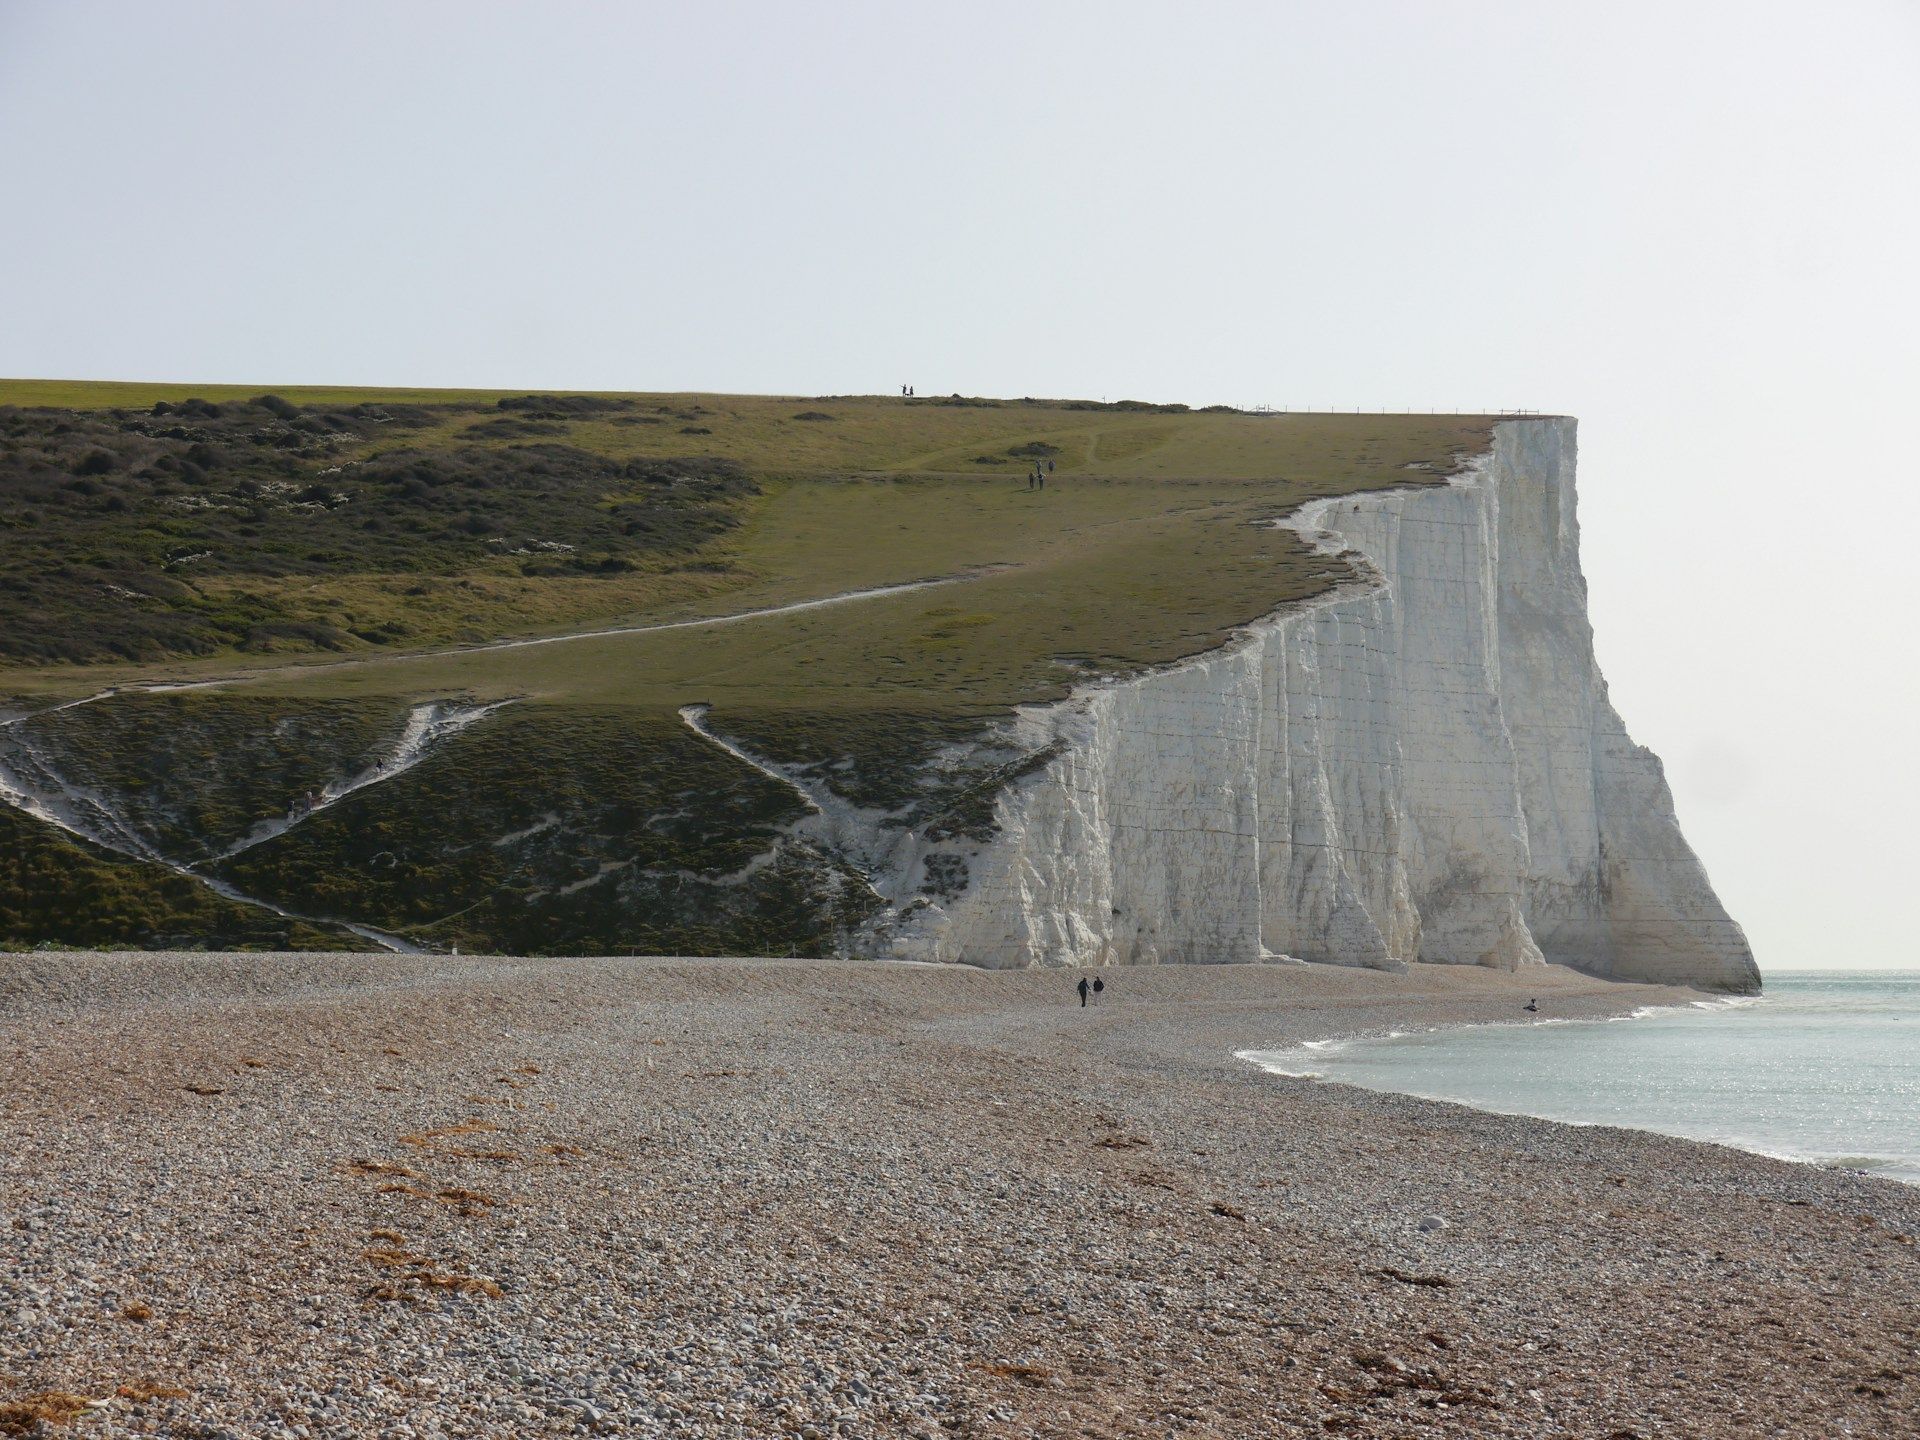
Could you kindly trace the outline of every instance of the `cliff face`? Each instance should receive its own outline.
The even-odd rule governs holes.
[[[883,943],[895,956],[995,966],[1244,962],[1286,958],[1388,968],[1416,960],[1513,968],[1555,960],[1607,975],[1747,992],[1760,984],[1749,950],[1679,831],[1658,759],[1629,739],[1594,662],[1573,500],[1574,422],[1542,419],[1501,423],[1491,452],[1450,485],[1382,492],[1307,507],[1291,524],[1354,556],[1364,578],[1327,597],[1260,622],[1223,650],[1020,716],[1021,744],[1058,747],[1054,759],[999,798],[995,842],[954,852],[968,878],[956,894],[908,907]],[[882,888],[903,894],[953,846],[896,849]]]

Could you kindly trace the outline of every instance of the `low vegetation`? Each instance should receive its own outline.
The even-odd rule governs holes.
[[[389,701],[292,702],[251,695],[216,696],[204,692],[135,694],[114,701],[61,711],[36,720],[32,733],[59,755],[62,773],[73,782],[112,796],[134,830],[154,849],[186,864],[208,861],[245,836],[257,822],[284,816],[299,798],[370,765],[401,729],[406,709]],[[5,754],[6,735],[0,731],[0,758]]]
[[[827,857],[786,840],[783,829],[805,813],[794,793],[693,735],[672,715],[603,707],[523,705],[511,707],[403,777],[350,798],[281,837],[218,866],[220,874],[249,893],[271,895],[306,914],[349,915],[423,945],[555,954],[620,951],[685,954],[824,952],[874,903],[857,878]]]
[[[300,407],[268,394],[243,402],[159,401],[146,412],[0,407],[0,529],[8,537],[0,572],[0,657],[31,661],[151,660],[180,655],[389,646],[444,630],[405,618],[405,604],[304,603],[299,587],[317,578],[379,574],[405,599],[429,593],[406,577],[511,576],[602,577],[694,552],[739,521],[736,502],[754,489],[738,462],[707,456],[612,457],[536,436],[564,434],[564,425],[512,414],[466,426],[453,444],[416,443],[422,432],[444,426],[449,407]]]
[[[12,809],[0,807],[0,949],[24,949],[38,944],[91,949],[364,949],[367,942],[342,929],[287,920],[261,908],[225,899],[188,877],[74,840]]]

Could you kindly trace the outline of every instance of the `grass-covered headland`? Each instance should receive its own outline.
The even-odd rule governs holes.
[[[8,764],[83,790],[145,847],[298,913],[367,923],[425,945],[541,952],[821,953],[837,946],[877,905],[857,862],[791,832],[806,808],[794,792],[690,731],[677,711],[701,703],[715,732],[896,823],[973,836],[991,832],[993,794],[1036,762],[993,741],[1011,706],[1063,696],[1078,679],[1155,665],[1220,644],[1235,626],[1337,583],[1346,570],[1264,522],[1311,497],[1437,480],[1487,441],[1485,418],[1262,415],[1134,403],[936,398],[589,395],[193,387],[0,381],[0,712],[28,717],[0,729],[0,794]],[[230,917],[192,920],[178,874],[83,845],[11,810],[6,821],[35,842],[0,864],[0,943],[176,944],[199,923],[208,944],[303,943],[278,916],[253,936]],[[456,699],[515,701],[387,776],[414,705]],[[602,634],[510,649],[482,645],[727,615],[934,578],[952,583],[725,624]],[[265,841],[223,854],[336,779],[372,769],[381,778]],[[51,706],[117,687],[123,692],[57,713]],[[133,686],[224,682],[156,696]]]

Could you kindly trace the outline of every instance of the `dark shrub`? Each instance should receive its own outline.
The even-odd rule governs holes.
[[[88,453],[75,465],[73,473],[82,476],[102,475],[110,473],[117,467],[115,457],[107,451],[97,449]]]
[[[518,397],[501,397],[495,406],[502,411],[519,412],[538,419],[553,419],[604,413],[629,409],[632,402],[602,397],[579,395],[543,395],[532,394]]]
[[[715,456],[692,456],[660,459],[637,459],[626,462],[623,474],[630,480],[659,484],[669,484],[681,481],[737,481],[745,479],[745,470],[737,461]]]
[[[566,428],[563,424],[550,420],[523,419],[509,416],[483,421],[467,426],[463,433],[477,438],[522,438],[563,434]]]
[[[242,648],[250,650],[272,650],[278,642],[289,642],[332,650],[342,649],[349,639],[345,632],[329,624],[291,621],[276,621],[252,625],[249,629]]]

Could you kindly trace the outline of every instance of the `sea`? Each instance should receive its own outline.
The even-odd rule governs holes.
[[[1803,970],[1765,973],[1763,995],[1648,1008],[1612,1020],[1542,1020],[1316,1042],[1291,1050],[1242,1052],[1268,1070],[1567,1122],[1613,1125],[1711,1141],[1797,1161],[1855,1168],[1920,1186],[1920,970]]]

